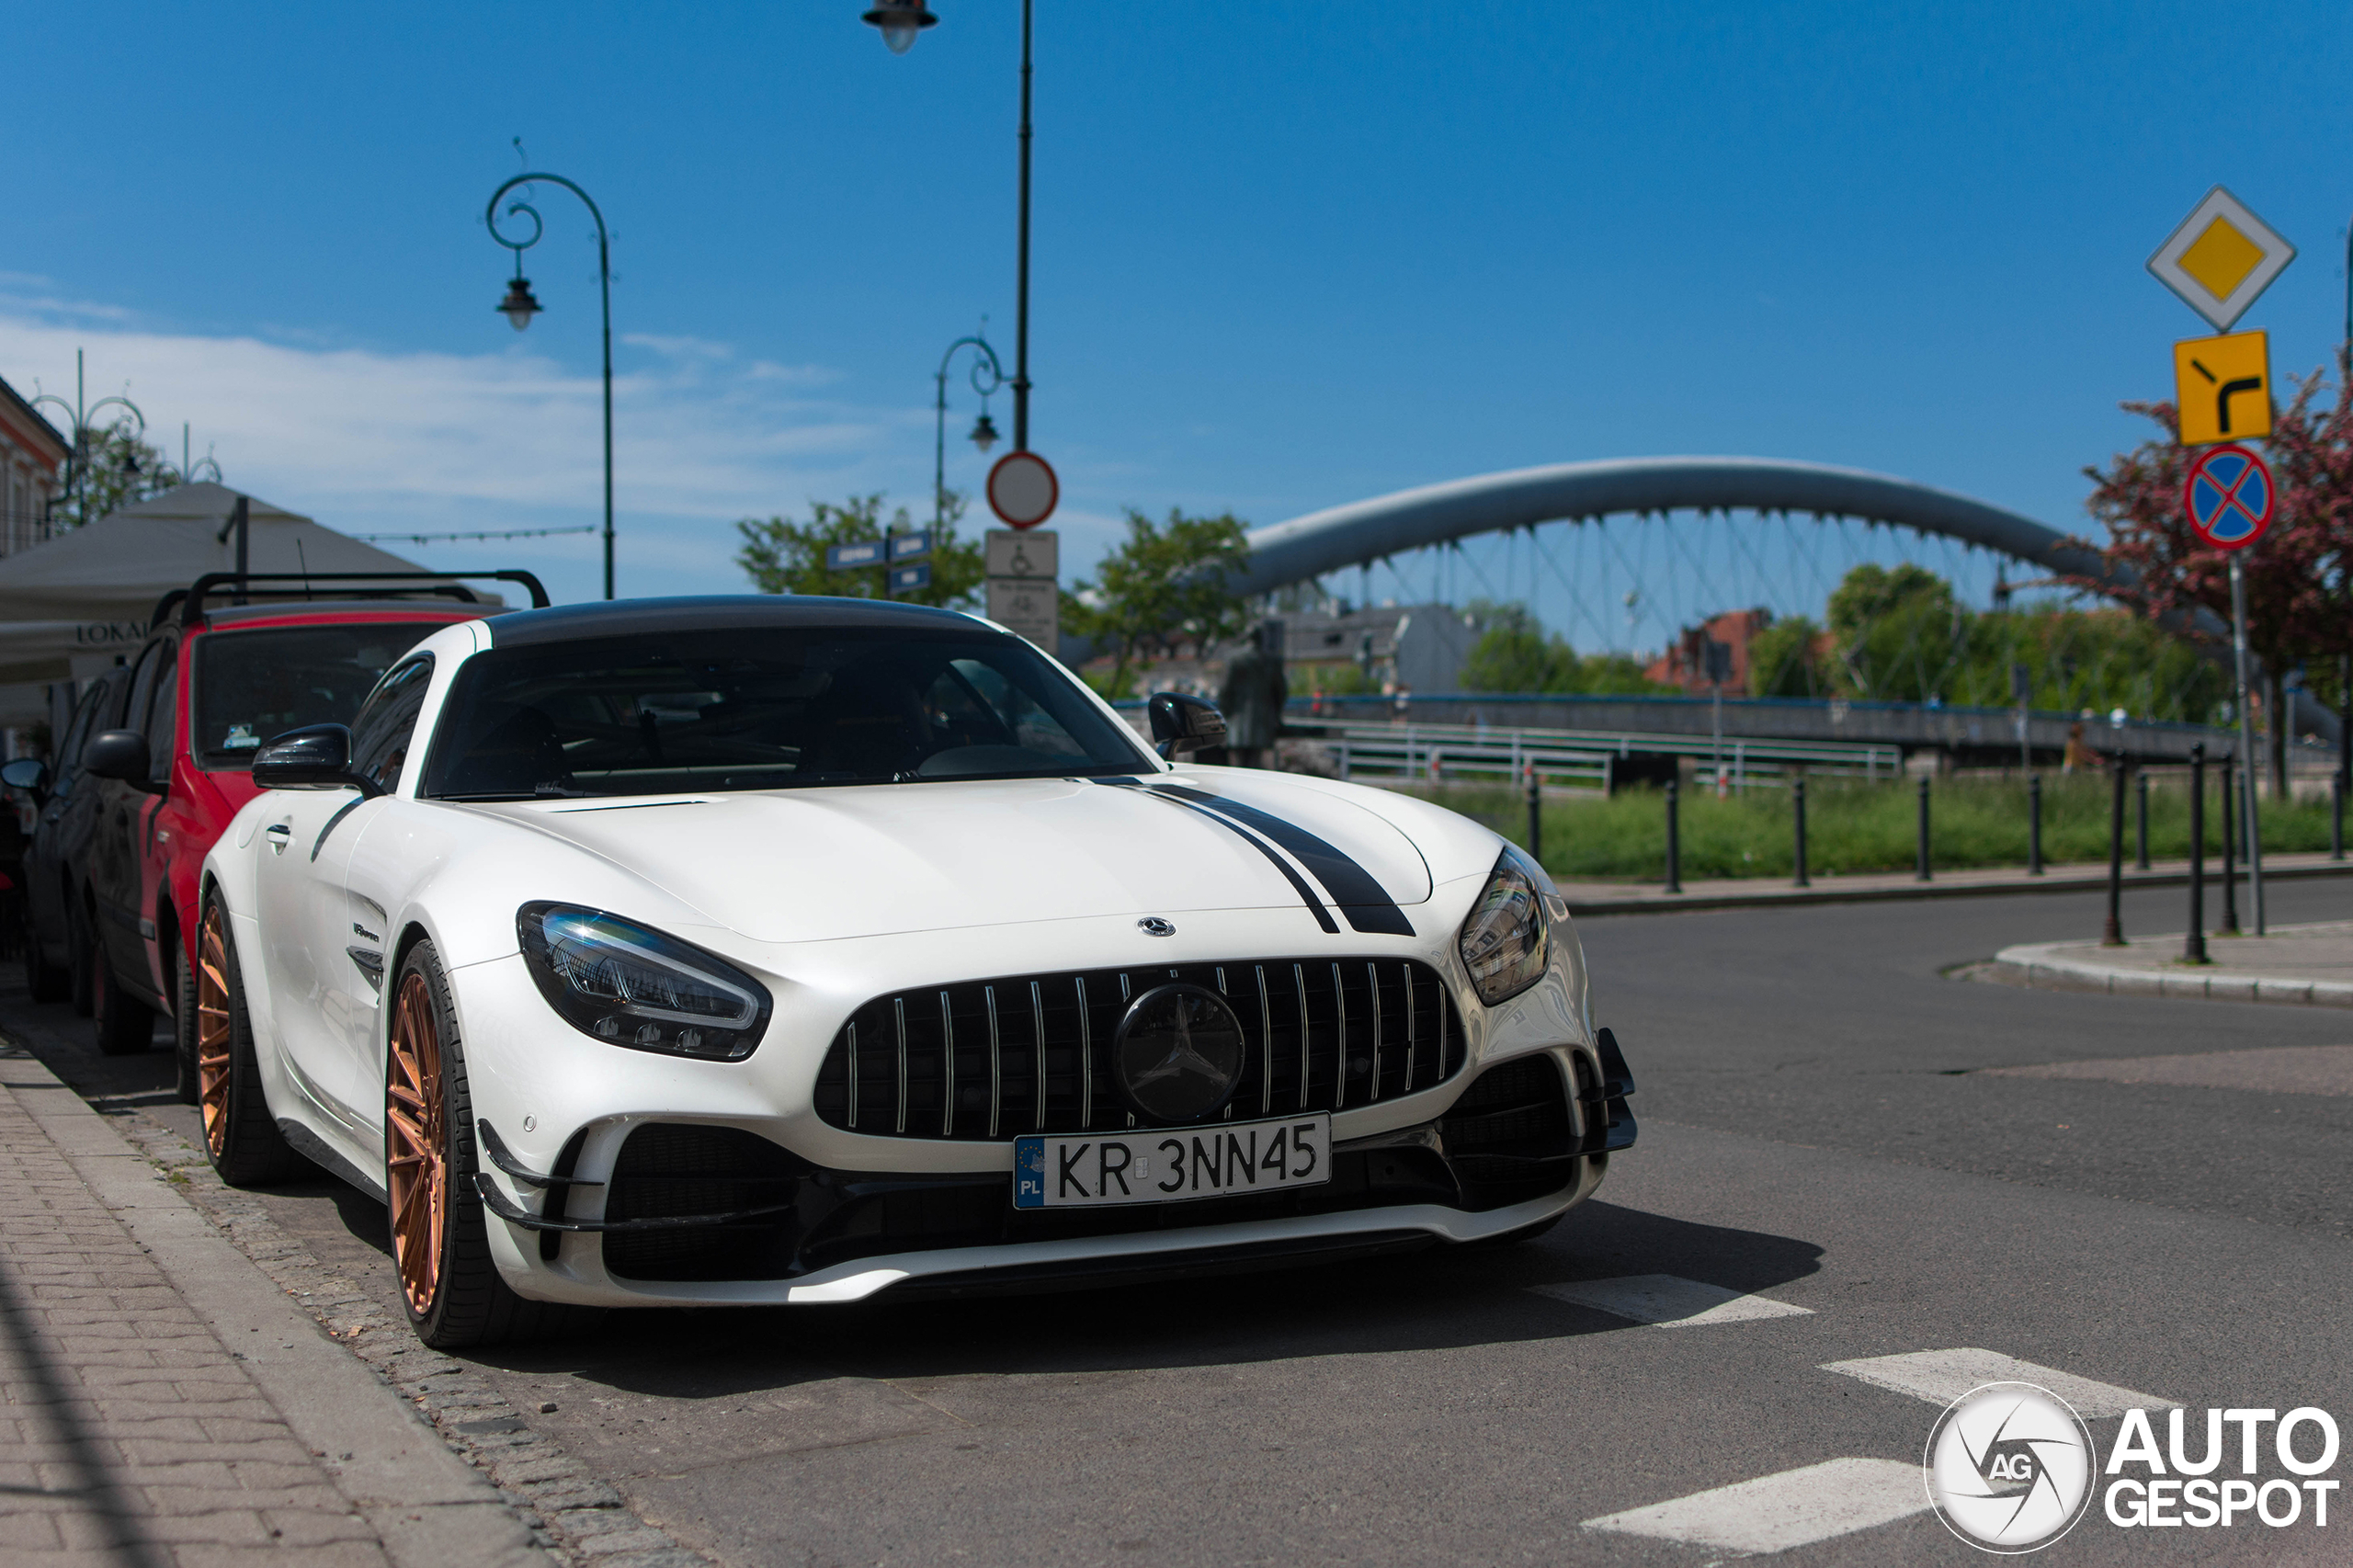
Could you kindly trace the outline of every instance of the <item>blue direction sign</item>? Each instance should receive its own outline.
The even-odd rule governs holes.
[[[884,564],[884,542],[878,540],[827,546],[826,565],[829,570],[836,571]]]
[[[2193,462],[2185,486],[2185,505],[2192,528],[2207,543],[2220,550],[2237,551],[2252,544],[2264,534],[2273,517],[2276,492],[2271,474],[2257,454],[2243,447],[2227,443],[2208,449]]]
[[[895,566],[890,569],[888,575],[889,591],[892,596],[927,586],[931,578],[931,567],[926,562],[910,565]]]
[[[927,530],[914,533],[892,535],[889,540],[890,559],[894,563],[927,555],[931,549],[931,539]]]

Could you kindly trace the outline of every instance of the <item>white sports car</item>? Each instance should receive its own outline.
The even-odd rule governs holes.
[[[968,615],[860,600],[750,597],[633,601],[511,613],[437,631],[390,669],[354,722],[280,735],[254,763],[267,791],[242,811],[205,863],[198,1008],[202,1114],[212,1161],[232,1183],[267,1183],[312,1161],[388,1201],[393,1248],[415,1331],[443,1347],[529,1335],[563,1305],[809,1303],[1184,1275],[1532,1234],[1591,1193],[1633,1133],[1628,1069],[1608,1030],[1592,1027],[1581,952],[1559,895],[1538,866],[1487,829],[1411,796],[1285,774],[1168,763],[1091,691],[1025,641]],[[1151,712],[1165,754],[1217,744],[1223,723],[1208,703],[1163,694]]]

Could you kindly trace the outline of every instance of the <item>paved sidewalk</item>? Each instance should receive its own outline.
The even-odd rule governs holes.
[[[2265,936],[2208,937],[2209,963],[2200,967],[2182,962],[2185,938],[2181,934],[2154,937],[2109,948],[2093,941],[2018,945],[2000,951],[1984,978],[2040,988],[2353,1008],[2353,921],[2274,927]]]
[[[242,1568],[250,1565],[528,1568],[551,1562],[493,1488],[182,1199],[168,1178],[33,1057],[0,1044],[0,1562],[100,1568]]]
[[[1574,915],[1667,913],[1673,911],[1995,895],[2029,892],[2075,892],[2105,888],[2109,870],[2103,863],[2052,865],[2041,877],[2030,876],[2020,867],[1935,871],[1932,881],[1921,883],[1912,872],[1813,876],[1811,888],[1794,889],[1785,878],[1686,880],[1681,894],[1668,894],[1659,883],[1564,881],[1558,884]],[[2262,871],[2267,881],[2353,874],[2353,861],[2330,859],[2325,851],[2266,856]],[[2125,889],[2187,885],[2188,861],[2154,861],[2149,871],[2124,869]],[[2218,897],[2220,857],[2210,856],[2205,866],[2210,901]]]

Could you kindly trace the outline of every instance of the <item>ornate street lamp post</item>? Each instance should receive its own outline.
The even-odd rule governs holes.
[[[974,351],[970,378],[974,390],[985,402],[969,437],[984,457],[999,437],[986,410],[985,401],[1003,382],[1002,369],[993,350],[983,336],[961,336],[949,345],[936,373],[935,511],[932,548],[938,549],[944,524],[944,438],[947,381],[950,364],[959,350],[969,347]]]
[[[85,389],[83,350],[76,349],[76,396],[72,405],[56,394],[39,394],[29,401],[32,407],[51,403],[64,413],[71,422],[70,469],[65,492],[73,506],[76,527],[86,523],[88,480],[93,427],[91,417],[110,405],[121,409],[135,425],[132,440],[143,436],[146,426],[143,413],[126,397],[109,395],[85,406],[84,400]],[[53,498],[43,521],[43,535],[50,533],[55,506]],[[139,472],[135,445],[128,460],[131,473]],[[110,431],[123,422],[118,419],[107,427]]]
[[[1013,451],[1028,452],[1029,378],[1027,366],[1031,192],[1030,165],[1031,139],[1032,0],[1022,0],[1022,36],[1018,144],[1018,185],[1016,364],[1011,384],[1014,400]],[[895,55],[906,53],[922,29],[935,25],[938,17],[928,11],[923,0],[880,0],[861,19],[881,29],[884,41]]]
[[[604,598],[615,598],[615,551],[612,440],[612,368],[609,301],[608,234],[599,209],[587,193],[569,179],[545,173],[526,173],[509,179],[494,193],[485,214],[493,239],[515,253],[516,272],[504,300],[495,307],[519,334],[541,310],[521,268],[522,252],[539,242],[544,228],[536,209],[519,198],[507,206],[505,216],[529,215],[533,226],[529,236],[517,242],[499,233],[499,201],[510,189],[540,180],[559,185],[582,199],[597,223],[603,342],[604,522],[603,534]]]

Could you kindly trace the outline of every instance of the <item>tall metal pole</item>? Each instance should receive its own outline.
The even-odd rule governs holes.
[[[2204,749],[2200,743],[2190,747],[2189,872],[2188,877],[2189,902],[2188,923],[2183,961],[2199,965],[2209,961],[2203,927],[2204,867]]]
[[[596,222],[597,233],[602,335],[604,527],[603,531],[604,598],[610,600],[616,597],[613,459],[613,386],[609,301],[609,251],[608,229],[597,206],[582,187],[562,176],[545,173],[525,173],[509,179],[494,193],[485,213],[494,240],[516,253],[519,276],[521,252],[537,244],[543,231],[539,212],[528,203],[519,199],[508,207],[506,215],[528,214],[535,223],[532,236],[520,242],[511,241],[498,233],[498,203],[510,188],[544,180],[568,189],[585,203]]]
[[[2256,936],[2266,933],[2263,893],[2259,865],[2259,823],[2257,810],[2257,755],[2254,748],[2248,697],[2247,646],[2244,577],[2239,552],[2233,551],[2230,560],[2236,696],[2241,740],[2240,752],[2247,766],[2240,792],[2243,823],[2241,845],[2248,874],[2250,909]]]
[[[2127,946],[2120,928],[2120,896],[2122,881],[2123,843],[2128,767],[2124,757],[2120,753],[2113,764],[2109,858],[2108,884],[2108,906],[2102,939],[2102,946]]]
[[[1022,0],[1022,53],[1020,77],[1020,118],[1018,134],[1018,213],[1016,372],[1013,380],[1014,411],[1013,451],[1021,452],[1029,450],[1029,395],[1031,384],[1028,371],[1031,186],[1032,0]]]

